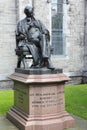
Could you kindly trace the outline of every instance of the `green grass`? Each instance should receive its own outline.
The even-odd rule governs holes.
[[[65,88],[65,95],[66,109],[68,112],[83,118],[86,119],[87,119],[87,84],[82,85],[81,83],[81,85],[67,86]]]
[[[70,113],[76,115],[85,119],[87,119],[87,87],[86,83],[85,85],[80,84],[82,85],[80,85],[66,86],[65,89],[65,94],[66,110]],[[6,90],[2,91],[0,91],[0,114],[6,114],[6,113],[13,105],[13,100],[14,96],[13,95],[13,91],[11,90],[4,91]]]
[[[13,91],[11,90],[3,90],[5,91],[0,91],[0,114],[6,114],[7,111],[12,107],[13,103]]]

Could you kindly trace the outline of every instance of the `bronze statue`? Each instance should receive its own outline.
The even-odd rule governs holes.
[[[26,54],[26,52],[31,54],[33,58],[33,64],[30,66],[33,68],[39,68],[46,67],[50,69],[54,69],[54,68],[51,62],[50,58],[51,54],[50,41],[50,37],[49,32],[45,27],[40,21],[41,20],[36,20],[34,17],[33,8],[29,6],[26,6],[24,10],[24,12],[26,16],[24,19],[18,22],[16,33],[17,49],[15,50],[18,50],[22,53],[20,54],[17,53],[18,57],[18,60],[17,67],[20,68],[21,60],[23,60],[23,59]]]

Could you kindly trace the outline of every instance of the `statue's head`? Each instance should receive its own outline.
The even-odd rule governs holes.
[[[26,6],[24,10],[25,15],[28,17],[32,17],[33,15],[33,7],[29,6]]]

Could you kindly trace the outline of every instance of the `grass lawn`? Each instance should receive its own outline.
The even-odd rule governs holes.
[[[68,112],[83,118],[86,119],[87,119],[87,84],[82,85],[81,83],[81,85],[77,85],[65,87],[65,97],[66,105],[66,109]]]
[[[82,85],[83,84],[79,85],[67,86],[65,88],[65,95],[66,109],[68,112],[83,118],[86,119],[87,119],[87,86],[86,84]],[[0,91],[0,114],[6,114],[7,111],[12,107],[13,103],[13,97],[14,99],[13,95],[13,91],[11,90],[3,90],[5,91]]]
[[[2,90],[4,91],[0,90],[0,114],[4,114],[12,107],[13,103],[13,91],[11,90]]]

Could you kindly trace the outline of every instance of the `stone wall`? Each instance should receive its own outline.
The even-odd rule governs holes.
[[[66,20],[67,18],[67,23],[64,24],[67,24],[67,28],[65,34],[66,32],[66,52],[64,56],[55,56],[55,57],[57,61],[57,62],[54,61],[56,66],[59,67],[63,67],[65,72],[70,72],[79,71],[83,69],[83,59],[84,45],[83,47],[84,43],[84,1],[82,0],[78,1],[80,0],[74,1],[76,0],[70,0],[68,5],[66,5],[67,7],[67,13]]]
[[[84,13],[85,15],[84,9],[85,11],[84,4],[85,6],[84,1],[85,0],[69,0],[69,2],[66,6],[65,10],[64,10],[66,14],[65,15],[65,19],[68,19],[66,20],[68,21],[64,20],[65,27],[66,25],[65,36],[66,41],[65,44],[66,49],[65,51],[65,55],[61,56],[53,56],[54,58],[53,57],[54,64],[57,68],[60,67],[58,68],[63,68],[64,72],[71,76],[72,76],[72,72],[74,77],[75,76],[79,73],[81,75],[83,70],[84,64]],[[79,83],[79,81],[77,78],[77,83]]]
[[[83,75],[83,83],[87,83],[87,1],[85,0],[85,21],[84,26],[85,24],[85,31],[84,29],[85,34],[84,39],[84,62]]]
[[[36,18],[41,20],[43,22],[41,23],[45,23],[44,24],[48,29],[51,33],[51,3],[47,3],[47,0],[34,0],[35,16]]]
[[[85,37],[84,50],[84,71],[87,71],[87,1],[85,1]]]
[[[0,81],[4,80],[6,79],[7,81],[7,78],[10,74],[14,72],[14,68],[16,67],[16,61],[17,61],[16,59],[15,52],[14,50],[16,46],[15,41],[15,35],[16,19],[16,15],[15,0],[0,0]]]

